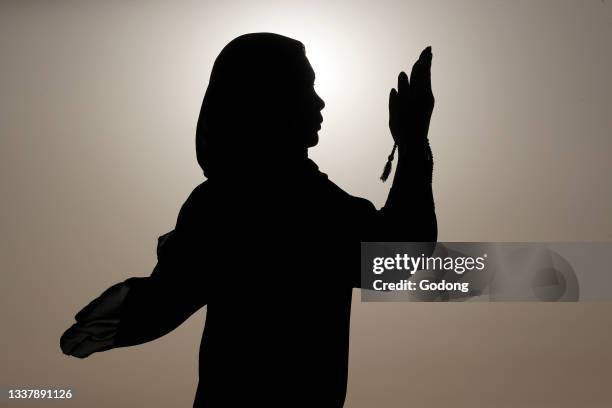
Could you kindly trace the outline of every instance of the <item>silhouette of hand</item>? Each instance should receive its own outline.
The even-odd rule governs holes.
[[[119,325],[122,306],[129,290],[129,284],[122,282],[112,286],[91,302],[75,316],[76,322],[61,336],[60,347],[65,354],[81,358],[87,357],[93,353],[110,349],[115,347],[115,338]]]
[[[399,73],[397,89],[392,88],[389,97],[389,126],[395,142],[401,150],[405,146],[420,145],[426,141],[431,117],[434,105],[434,98],[431,86],[431,73],[430,75],[432,56],[431,47],[427,47],[422,52],[419,58],[413,66],[409,82],[406,72]]]

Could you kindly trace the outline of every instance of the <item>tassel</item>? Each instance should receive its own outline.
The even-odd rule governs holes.
[[[398,144],[394,144],[391,154],[389,155],[382,174],[380,178],[383,182],[385,182],[389,176],[391,172],[392,168],[392,162],[394,159],[394,155]]]

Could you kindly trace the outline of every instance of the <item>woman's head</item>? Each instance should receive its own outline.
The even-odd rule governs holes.
[[[256,33],[241,36],[230,42],[221,52],[215,61],[199,117],[196,138],[198,161],[207,177],[214,177],[218,174],[262,168],[273,163],[303,156],[307,148],[317,144],[324,103],[314,91],[314,73],[306,57],[303,44],[290,38],[270,33]]]

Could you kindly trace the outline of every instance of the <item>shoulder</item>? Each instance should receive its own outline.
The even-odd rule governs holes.
[[[202,200],[208,195],[211,188],[211,183],[209,180],[205,180],[193,189],[189,195],[185,203],[193,202]]]
[[[210,182],[207,180],[195,187],[182,205],[178,216],[177,227],[188,223],[192,224],[202,211],[202,206],[208,201],[207,198],[210,194]]]
[[[351,195],[329,179],[325,173],[321,173],[323,176],[322,181],[327,189],[334,199],[341,203],[344,208],[349,207],[353,212],[364,213],[374,213],[378,211],[372,202],[364,198]]]

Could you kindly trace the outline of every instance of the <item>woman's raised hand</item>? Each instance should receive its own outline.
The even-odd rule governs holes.
[[[431,47],[427,47],[422,52],[419,58],[413,66],[411,73],[410,80],[405,72],[399,73],[397,89],[391,89],[389,97],[389,126],[393,137],[400,150],[404,148],[423,144],[426,140],[434,104],[434,98],[431,86],[431,68],[432,56]]]

